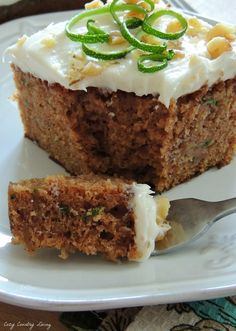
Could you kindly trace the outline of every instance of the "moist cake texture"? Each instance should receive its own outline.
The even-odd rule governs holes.
[[[155,241],[164,237],[169,228],[168,224],[163,223],[163,219],[157,218],[158,207],[156,201],[150,194],[150,188],[144,184],[138,184],[114,178],[100,177],[92,175],[85,175],[76,177],[50,176],[46,178],[25,180],[15,183],[9,183],[9,216],[12,234],[15,242],[23,244],[28,252],[33,252],[40,248],[56,248],[61,250],[61,257],[66,258],[68,252],[79,251],[89,255],[101,254],[109,259],[114,260],[125,258],[129,260],[140,261],[147,259],[155,247]],[[164,212],[160,210],[160,216]]]
[[[188,30],[180,39],[167,41],[168,48],[174,51],[175,55],[166,68],[154,73],[142,73],[137,68],[137,58],[141,50],[135,50],[122,59],[111,61],[97,60],[83,53],[81,44],[70,40],[65,33],[65,22],[52,25],[30,37],[24,36],[7,51],[12,58],[14,75],[17,88],[17,97],[26,136],[35,141],[72,174],[91,173],[117,175],[152,184],[159,192],[174,186],[213,166],[222,166],[229,163],[234,154],[236,139],[236,51],[235,28],[222,24],[211,25],[195,17],[185,16],[188,23]],[[117,27],[109,15],[98,15],[95,22],[104,29],[108,26],[111,32],[117,31]],[[164,21],[167,31],[176,31],[176,21]],[[102,3],[94,0],[93,5],[103,7]],[[156,4],[156,9],[163,9],[164,4]],[[78,32],[85,25],[76,27]]]
[[[18,101],[20,108],[26,136],[36,142],[49,153],[51,157],[62,165],[72,174],[87,173],[91,172],[121,175],[142,182],[148,182],[155,186],[157,191],[163,191],[215,165],[222,166],[230,162],[234,154],[235,144],[236,116],[236,104],[235,100],[236,80],[230,80],[216,84],[210,89],[204,87],[199,91],[178,99],[167,108],[154,97],[149,95],[141,97],[122,91],[106,93],[95,88],[88,88],[87,92],[66,90],[58,84],[49,84],[21,71],[15,67],[15,79],[18,90]]]

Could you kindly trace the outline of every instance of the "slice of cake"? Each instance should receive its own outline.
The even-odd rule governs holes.
[[[211,25],[199,19],[172,11],[159,2],[152,6],[152,2],[122,1],[113,0],[104,6],[100,1],[93,1],[82,14],[80,13],[67,23],[51,24],[45,29],[29,37],[24,36],[7,51],[11,57],[17,91],[17,97],[26,136],[36,142],[67,170],[72,174],[91,173],[115,174],[131,179],[152,184],[157,191],[163,191],[194,176],[214,166],[220,167],[229,163],[234,155],[236,136],[236,51],[235,28],[222,24]]]
[[[92,175],[85,175],[77,177],[52,176],[42,179],[23,180],[17,183],[9,183],[9,215],[11,229],[15,242],[23,244],[28,252],[33,252],[40,248],[55,248],[61,250],[61,257],[66,257],[68,252],[79,251],[89,255],[101,254],[112,260],[124,258],[129,260],[140,261],[147,259],[155,248],[155,241],[164,237],[169,228],[163,218],[163,209],[168,210],[167,202],[161,202],[158,208],[156,201],[150,194],[149,185],[133,183],[114,178],[104,178]]]

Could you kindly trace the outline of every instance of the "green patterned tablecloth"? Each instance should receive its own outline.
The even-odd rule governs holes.
[[[114,310],[110,310],[103,312],[69,312],[61,314],[61,322],[68,327],[69,330],[77,330],[118,331],[201,331],[231,331],[236,330],[236,297],[230,297],[211,300],[153,306],[130,308],[126,308]]]

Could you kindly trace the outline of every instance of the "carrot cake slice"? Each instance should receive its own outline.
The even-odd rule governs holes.
[[[26,136],[36,142],[67,170],[72,174],[96,173],[122,176],[130,179],[152,184],[158,192],[166,190],[214,166],[220,167],[229,163],[234,155],[236,136],[236,52],[235,27],[220,23],[213,26],[200,19],[173,10],[159,1],[114,0],[104,4],[100,1],[96,0],[86,4],[86,9],[66,22],[51,25],[31,36],[24,36],[14,45],[6,51],[11,57],[17,92],[17,97]]]
[[[156,240],[161,240],[170,227],[164,220],[169,203],[164,200],[158,204],[153,196],[149,186],[145,184],[139,184],[115,178],[108,178],[91,175],[84,175],[76,177],[52,176],[40,179],[31,179],[9,184],[9,214],[11,230],[14,238],[14,242],[23,244],[27,251],[32,252],[40,248],[55,248],[61,250],[61,257],[66,257],[70,251],[79,251],[89,255],[101,254],[112,260],[123,259],[142,261],[148,258],[154,249]]]

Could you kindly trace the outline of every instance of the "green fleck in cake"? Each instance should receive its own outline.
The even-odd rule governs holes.
[[[33,252],[40,248],[55,248],[61,251],[61,257],[67,257],[67,253],[78,251],[90,255],[102,254],[107,258],[112,260],[125,259],[136,261],[142,261],[148,258],[154,249],[156,240],[161,240],[170,227],[164,220],[169,203],[162,199],[159,203],[150,195],[151,191],[148,185],[125,181],[114,178],[105,178],[92,175],[74,177],[52,176],[42,179],[36,179],[24,180],[17,183],[9,183],[9,219],[14,242],[23,244],[28,252]]]
[[[158,1],[153,2],[121,1],[114,0],[104,5],[99,1],[94,1],[86,6],[85,10],[69,21],[50,25],[45,29],[29,37],[24,36],[6,52],[11,56],[17,92],[17,97],[26,136],[36,142],[67,170],[73,175],[91,173],[123,176],[129,179],[152,184],[157,191],[163,191],[189,179],[213,166],[223,166],[230,162],[234,154],[236,138],[236,52],[235,27],[222,24],[211,25],[195,17],[175,12]]]

